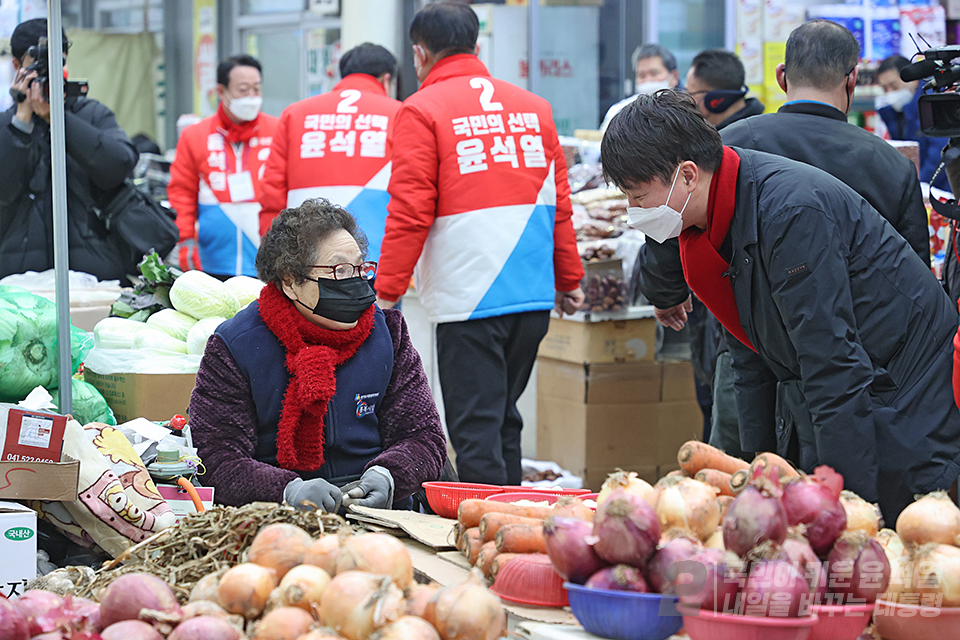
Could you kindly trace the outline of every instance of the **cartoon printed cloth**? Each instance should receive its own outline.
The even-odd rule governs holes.
[[[177,517],[161,496],[140,459],[125,436],[115,427],[94,421],[82,427],[75,419],[67,422],[62,453],[80,461],[79,495],[75,502],[32,502],[30,506],[38,511],[39,516],[54,524],[74,540],[87,546],[97,544],[114,558],[130,546],[175,523]]]

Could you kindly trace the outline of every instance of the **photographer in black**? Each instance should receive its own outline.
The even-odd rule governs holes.
[[[47,20],[35,19],[19,24],[11,36],[10,45],[16,77],[11,89],[16,104],[0,115],[0,227],[0,277],[29,270],[43,271],[54,267],[50,133],[50,107],[42,80],[38,81],[38,70],[31,67],[35,56],[46,55],[44,43],[47,35]],[[129,138],[118,125],[112,112],[99,102],[78,95],[67,95],[64,106],[66,153],[69,269],[94,274],[99,280],[118,279],[127,284],[126,274],[136,274],[137,266],[128,248],[98,219],[96,203],[106,202],[122,185],[137,161],[137,153]],[[69,43],[63,33],[64,59]]]

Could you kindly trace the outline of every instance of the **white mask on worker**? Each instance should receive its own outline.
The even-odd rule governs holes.
[[[876,98],[877,104],[877,108],[881,108],[885,106],[890,106],[896,111],[901,112],[913,100],[914,92],[908,87],[900,89],[883,94]]]
[[[228,105],[229,110],[238,120],[246,122],[251,121],[259,115],[262,104],[262,96],[247,96],[239,98],[233,98]]]
[[[647,95],[652,94],[661,89],[667,89],[672,88],[668,78],[663,80],[657,80],[641,83],[636,86],[636,93],[638,94]]]
[[[689,193],[682,210],[678,212],[668,205],[679,174],[679,167],[678,165],[666,202],[662,205],[650,208],[632,207],[627,207],[628,224],[642,232],[647,236],[659,243],[663,243],[668,239],[678,237],[683,229],[683,220],[682,215],[692,194]]]

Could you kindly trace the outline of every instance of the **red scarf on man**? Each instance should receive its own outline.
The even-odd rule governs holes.
[[[233,144],[244,143],[250,140],[257,133],[259,126],[259,116],[250,121],[237,123],[229,118],[222,103],[218,105],[217,113],[219,124],[218,128],[229,143]]]
[[[683,270],[688,284],[697,296],[731,334],[752,350],[756,351],[742,327],[730,278],[724,275],[730,268],[729,262],[722,257],[719,250],[728,233],[735,210],[737,182],[740,158],[731,148],[724,146],[721,164],[712,177],[708,198],[707,227],[705,231],[692,226],[683,231],[679,238]]]
[[[354,328],[342,331],[325,329],[312,323],[295,308],[295,303],[286,297],[276,286],[269,284],[263,288],[259,297],[260,315],[266,325],[286,349],[286,366],[291,376],[283,401],[277,435],[277,457],[280,468],[313,472],[324,463],[324,420],[330,401],[336,393],[336,368],[352,357],[369,336],[374,322],[374,305],[367,309]]]

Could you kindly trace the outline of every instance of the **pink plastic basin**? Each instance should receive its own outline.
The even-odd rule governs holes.
[[[687,605],[679,605],[678,609],[683,615],[685,628],[691,640],[808,640],[812,629],[818,619],[815,614],[799,618],[772,618],[720,613],[701,609]]]
[[[856,640],[862,633],[870,621],[874,608],[873,603],[863,605],[811,605],[811,611],[818,616],[818,623],[812,627],[808,640]]]
[[[915,640],[960,638],[960,608],[937,608],[922,606],[899,604],[878,599],[874,615],[874,620],[878,633],[886,640]]]

